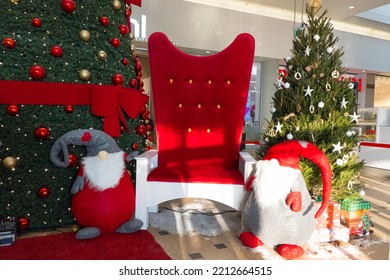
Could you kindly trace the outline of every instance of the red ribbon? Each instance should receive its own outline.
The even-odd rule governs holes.
[[[40,105],[91,105],[91,110],[93,114],[104,118],[103,128],[105,132],[113,137],[120,137],[120,122],[128,132],[129,130],[125,119],[122,110],[131,118],[135,118],[142,110],[147,102],[149,97],[141,93],[136,89],[119,86],[84,84],[78,84],[50,82],[16,81],[0,80],[0,104],[17,104]]]

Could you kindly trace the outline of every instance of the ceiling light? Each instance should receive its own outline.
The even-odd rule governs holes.
[[[354,9],[356,7],[352,5],[347,8],[349,9]]]

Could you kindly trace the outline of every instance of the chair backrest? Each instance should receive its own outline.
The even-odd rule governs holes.
[[[155,32],[149,38],[148,43],[151,80],[158,154],[158,165],[167,167],[217,165],[227,168],[237,168],[238,160],[250,80],[254,56],[254,39],[252,35],[245,33],[239,34],[231,44],[223,50],[210,56],[197,56],[184,53],[171,43],[167,36],[160,32]]]

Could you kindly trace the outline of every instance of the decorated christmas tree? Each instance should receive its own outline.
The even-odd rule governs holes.
[[[338,38],[334,36],[331,21],[327,16],[327,10],[316,9],[306,4],[307,22],[302,23],[302,28],[296,31],[293,41],[292,56],[285,58],[286,68],[279,72],[276,88],[271,107],[272,118],[267,121],[267,126],[262,136],[264,144],[258,151],[258,158],[261,159],[265,153],[271,146],[289,139],[304,140],[311,142],[325,152],[332,167],[333,175],[331,198],[338,201],[347,197],[351,198],[359,195],[362,185],[358,177],[363,164],[359,159],[355,150],[357,146],[357,136],[353,129],[358,120],[356,98],[354,89],[356,85],[344,75],[347,71],[342,66],[341,58],[343,54],[342,47],[337,45]],[[301,163],[301,168],[310,192],[315,199],[320,200],[322,187],[320,170],[310,162],[303,159]]]
[[[67,225],[74,222],[70,209],[70,188],[77,174],[80,160],[86,149],[78,146],[70,147],[70,166],[66,168],[59,168],[53,165],[49,158],[50,150],[55,140],[70,130],[92,128],[102,130],[116,139],[119,146],[125,152],[139,151],[141,153],[152,146],[152,125],[147,104],[149,97],[144,93],[142,77],[142,66],[139,58],[135,56],[130,20],[132,4],[141,5],[141,1],[123,0],[108,0],[104,1],[86,0],[2,0],[0,4],[2,15],[0,61],[0,217],[16,217],[21,229],[48,228]],[[134,173],[134,161],[127,165],[129,172]]]

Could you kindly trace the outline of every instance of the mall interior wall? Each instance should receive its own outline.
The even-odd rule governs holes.
[[[157,31],[163,32],[180,47],[217,52],[229,45],[238,34],[245,32],[252,34],[256,40],[255,55],[255,60],[262,62],[261,102],[260,129],[261,131],[265,121],[271,117],[270,106],[275,89],[276,73],[280,60],[291,55],[294,19],[285,20],[226,9],[193,3],[181,0],[157,0],[153,1],[143,1],[142,7],[133,6],[132,20],[137,23],[132,31],[140,37],[140,41],[146,41],[149,35]],[[334,33],[339,39],[338,47],[343,47],[344,53],[342,60],[344,67],[362,69],[375,72],[390,73],[390,46],[389,41],[347,32],[335,30]],[[360,99],[364,102],[365,91]]]

